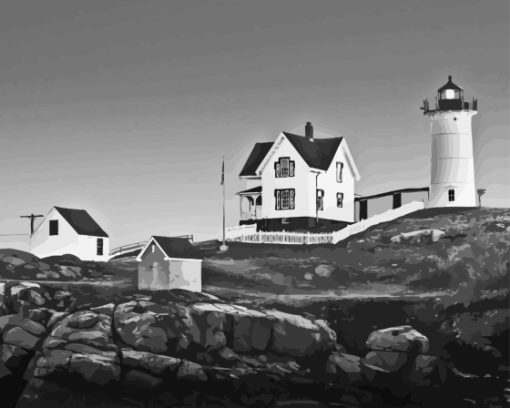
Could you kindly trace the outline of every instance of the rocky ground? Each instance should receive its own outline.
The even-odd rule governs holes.
[[[281,406],[391,407],[398,406],[496,406],[503,401],[467,397],[465,389],[484,390],[482,394],[497,395],[490,387],[500,387],[503,380],[479,378],[461,373],[451,363],[429,353],[429,339],[409,326],[394,327],[373,331],[366,340],[364,353],[349,354],[326,321],[270,309],[254,309],[227,303],[211,295],[176,291],[152,294],[136,293],[99,304],[83,304],[72,292],[28,282],[11,282],[1,285],[0,320],[0,387],[3,393],[2,407],[73,407],[92,406],[111,407],[144,406],[152,407],[179,406],[256,407]]]

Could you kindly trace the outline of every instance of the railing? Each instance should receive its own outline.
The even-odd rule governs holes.
[[[248,224],[232,227],[226,228],[225,233],[227,241],[228,240],[238,240],[236,239],[245,235],[249,235],[257,232],[257,226],[254,222],[254,224]]]
[[[144,241],[136,243],[135,243],[118,247],[115,248],[110,251],[110,256],[114,256],[122,254],[128,252],[143,248],[147,243],[149,241]]]
[[[395,209],[388,210],[380,214],[375,215],[359,222],[347,226],[341,230],[333,232],[333,238],[332,243],[337,243],[353,235],[364,231],[371,227],[380,223],[391,221],[395,219],[416,211],[426,208],[424,202],[418,201],[413,201]]]
[[[233,241],[240,241],[248,243],[259,243],[282,244],[300,245],[321,244],[332,244],[332,233],[300,233],[281,231],[283,232],[263,232],[261,231],[254,234],[245,235]]]
[[[256,231],[256,224],[246,225],[226,229],[226,240],[248,243],[273,244],[305,245],[324,244],[335,244],[353,235],[364,231],[373,226],[383,222],[387,222],[411,213],[425,208],[424,202],[413,201],[398,208],[389,210],[380,214],[375,215],[365,220],[349,225],[342,229],[334,232],[326,233],[303,233],[280,231],[282,232],[270,232]]]
[[[149,241],[143,241],[135,243],[126,245],[114,248],[109,253],[110,257],[116,256],[124,253],[134,251],[134,250],[143,248],[147,243]],[[185,238],[193,242],[193,235],[191,234],[187,234],[189,235],[174,236],[171,238]]]

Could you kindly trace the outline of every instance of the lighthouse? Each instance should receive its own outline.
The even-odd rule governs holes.
[[[431,172],[429,196],[429,207],[477,207],[474,167],[471,118],[477,113],[477,100],[473,99],[471,103],[464,101],[463,89],[452,81],[452,76],[449,76],[446,84],[438,89],[435,109],[430,109],[428,100],[424,100],[422,109],[425,115],[429,116],[431,121],[430,129],[431,139]]]

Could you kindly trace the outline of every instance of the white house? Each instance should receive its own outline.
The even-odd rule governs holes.
[[[326,138],[314,138],[312,125],[308,121],[305,128],[305,136],[300,136],[285,132],[281,132],[274,142],[256,144],[249,156],[239,176],[242,180],[248,180],[256,186],[237,193],[240,197],[241,225],[256,222],[260,229],[273,230],[284,230],[307,229],[322,225],[338,224],[340,226],[355,222],[355,182],[359,180],[360,176],[346,141],[344,137]]]
[[[108,235],[86,211],[82,209],[73,209],[58,207],[53,207],[34,231],[30,238],[30,251],[40,258],[56,255],[72,254],[83,260],[107,261],[109,256],[109,239]]]
[[[185,238],[180,238],[157,236],[152,236],[137,257],[138,264],[138,288],[155,290],[182,289],[199,292],[202,290],[201,267],[202,269],[202,254]]]

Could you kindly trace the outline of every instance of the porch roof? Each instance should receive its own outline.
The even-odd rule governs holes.
[[[262,191],[262,186],[258,186],[245,190],[241,191],[235,194],[239,195],[243,195],[261,193]]]

